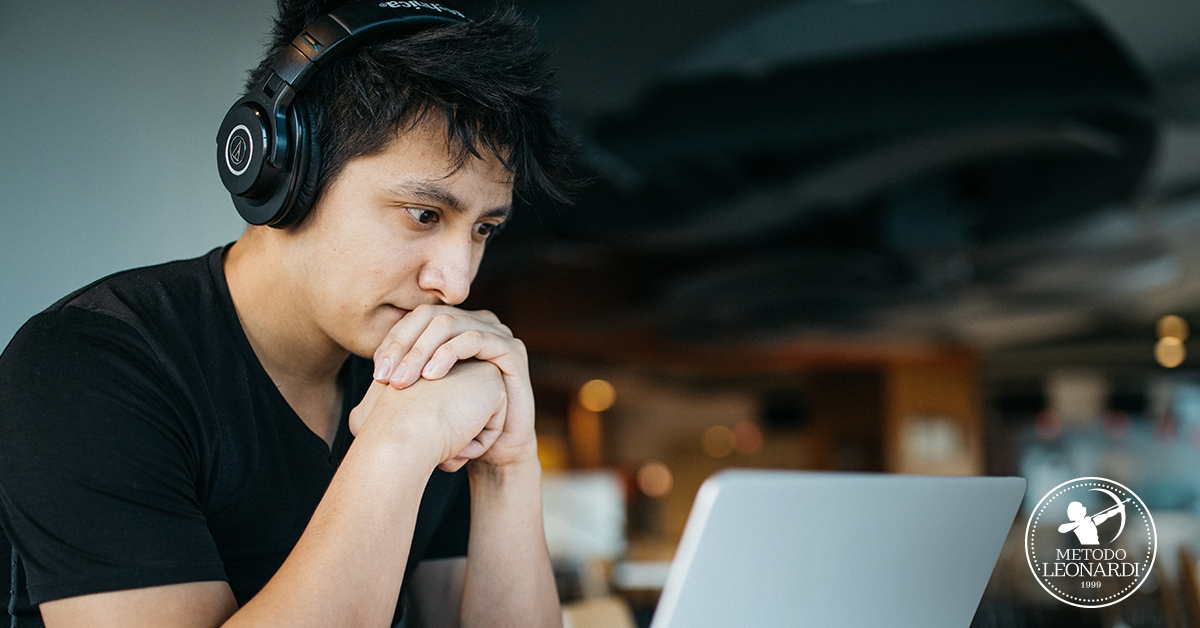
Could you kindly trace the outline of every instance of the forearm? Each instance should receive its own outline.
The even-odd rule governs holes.
[[[422,493],[436,460],[428,464],[417,449],[362,433],[347,454],[294,550],[266,586],[224,625],[231,627],[276,625],[281,626],[388,626],[395,610]]]
[[[484,626],[511,627],[542,626],[561,626],[561,612],[544,534],[541,501],[541,468],[534,459],[527,463],[498,468],[476,462],[468,466],[471,482],[472,511],[466,580],[463,603],[463,627],[470,628]]]

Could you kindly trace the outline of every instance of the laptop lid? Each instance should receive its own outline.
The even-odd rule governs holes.
[[[690,628],[744,626],[803,626],[968,628],[1025,492],[1026,480],[1012,477],[951,477],[750,470],[727,470],[712,476],[703,484],[694,503],[650,628]]]

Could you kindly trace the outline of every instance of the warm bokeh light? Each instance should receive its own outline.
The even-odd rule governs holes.
[[[674,481],[672,472],[663,462],[656,460],[650,460],[641,466],[637,473],[636,479],[639,490],[644,494],[650,497],[657,498],[666,496],[672,491]]]
[[[567,468],[569,463],[568,445],[565,439],[554,435],[540,434],[537,438],[537,455],[542,468],[547,471],[562,470]]]
[[[593,379],[582,385],[579,391],[579,403],[586,409],[593,412],[602,412],[611,408],[615,402],[616,396],[615,389],[611,383],[601,379]]]
[[[723,425],[715,425],[705,430],[701,440],[702,451],[713,458],[722,458],[728,456],[735,450],[736,442],[733,430]]]
[[[1189,326],[1184,318],[1174,315],[1169,315],[1161,317],[1156,326],[1158,336],[1160,339],[1169,338],[1175,338],[1182,342],[1187,340],[1189,332]]]
[[[1186,356],[1186,350],[1182,342],[1178,337],[1168,336],[1160,339],[1156,345],[1154,350],[1156,361],[1162,366],[1168,368],[1174,368],[1182,364]]]
[[[762,448],[763,442],[763,435],[761,430],[757,424],[748,420],[738,422],[733,428],[733,432],[735,439],[735,448],[738,453],[744,455],[749,455],[757,452]]]

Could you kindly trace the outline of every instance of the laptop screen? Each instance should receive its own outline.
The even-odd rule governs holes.
[[[707,626],[908,626],[968,628],[1025,492],[1025,479],[995,477],[946,477],[782,471],[730,470],[711,476],[699,490],[650,628],[701,628]]]

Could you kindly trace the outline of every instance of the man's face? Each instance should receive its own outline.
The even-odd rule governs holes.
[[[509,174],[495,157],[485,152],[486,159],[471,158],[462,168],[454,171],[442,131],[430,124],[423,124],[399,136],[381,153],[351,160],[323,194],[306,221],[289,234],[291,262],[298,271],[309,321],[333,342],[357,355],[369,358],[394,324],[407,312],[422,304],[459,304],[467,297],[470,285],[478,269],[488,236],[511,212],[512,186]]]

